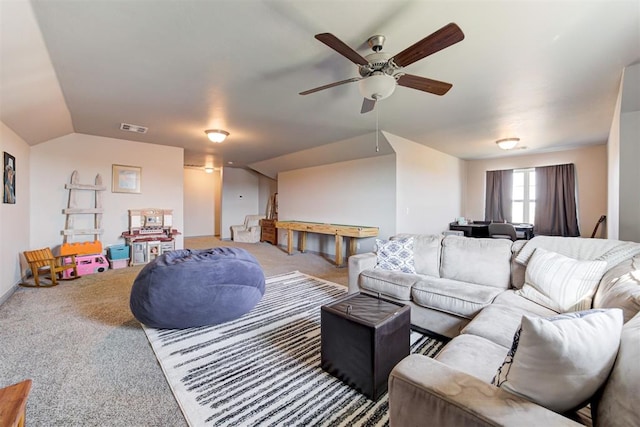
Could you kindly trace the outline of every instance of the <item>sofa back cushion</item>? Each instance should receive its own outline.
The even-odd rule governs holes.
[[[594,426],[601,427],[640,426],[640,405],[638,405],[638,396],[640,396],[640,370],[638,364],[640,357],[640,314],[638,314],[623,326],[619,351],[611,373],[604,387],[602,395],[599,401],[594,403]]]
[[[392,237],[391,240],[400,239],[413,238],[414,265],[416,273],[436,277],[440,277],[439,270],[441,251],[442,235],[407,234],[399,234]]]
[[[443,238],[440,272],[440,276],[444,278],[505,289],[509,289],[510,283],[511,240],[504,239],[479,239],[448,235]]]
[[[633,258],[623,261],[605,273],[600,282],[593,300],[593,308],[622,308],[625,323],[635,316],[640,310],[640,255]]]

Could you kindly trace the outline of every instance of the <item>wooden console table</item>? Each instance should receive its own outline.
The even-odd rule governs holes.
[[[287,229],[287,251],[289,255],[293,255],[293,232],[297,231],[299,234],[298,251],[305,252],[306,248],[306,239],[307,233],[327,234],[335,236],[335,265],[340,267],[343,263],[343,243],[344,237],[350,237],[349,251],[348,255],[352,255],[356,253],[356,238],[373,237],[377,237],[379,230],[377,227],[316,223],[312,222],[292,221],[276,221],[276,229]]]

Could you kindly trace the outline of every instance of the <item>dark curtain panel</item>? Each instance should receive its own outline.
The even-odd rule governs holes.
[[[496,171],[486,171],[486,190],[485,213],[485,221],[502,222],[506,221],[510,223],[512,215],[513,174],[513,170],[500,170]]]
[[[577,217],[575,164],[565,164],[552,166],[535,168],[536,178],[535,234],[573,237],[580,236]]]

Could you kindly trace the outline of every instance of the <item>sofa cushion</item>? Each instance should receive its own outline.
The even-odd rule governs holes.
[[[504,239],[479,239],[448,235],[443,239],[442,248],[440,276],[444,278],[503,289],[509,288],[510,280],[511,241]]]
[[[368,291],[374,293],[379,293],[403,301],[409,301],[411,298],[411,288],[421,277],[420,275],[384,270],[377,268],[363,270],[359,277],[359,285],[362,290]]]
[[[392,271],[400,271],[406,273],[416,273],[414,265],[413,238],[407,238],[405,239],[400,239],[387,241],[376,239],[377,268]]]
[[[411,295],[414,302],[418,305],[454,314],[468,318],[472,318],[476,315],[478,311],[490,304],[494,299],[502,290],[497,288],[470,283],[441,278],[435,278],[424,276],[414,284],[411,290]]]
[[[623,315],[625,323],[635,316],[640,310],[640,256],[622,262],[605,273],[601,280],[593,300],[593,308],[621,308],[623,311]]]
[[[531,314],[543,317],[549,317],[558,314],[557,312],[534,302],[519,295],[517,290],[510,289],[499,294],[494,301],[493,304],[505,305],[520,310],[522,314]]]
[[[608,251],[595,259],[599,260],[603,260],[607,262],[608,269],[612,268],[624,261],[632,258],[640,254],[640,243],[632,242],[619,242],[619,244]]]
[[[491,341],[475,335],[459,335],[449,342],[438,354],[435,359],[451,367],[483,380],[489,384],[495,375],[496,370],[501,366],[508,348],[497,344]]]
[[[517,291],[519,295],[558,312],[576,311],[591,308],[592,299],[599,282],[605,271],[606,261],[590,261],[573,259],[557,253],[548,251],[542,248],[537,248],[528,263],[525,275],[525,283],[522,289]]]
[[[414,265],[417,273],[436,277],[440,277],[439,271],[442,242],[443,235],[406,234],[399,234],[389,239],[392,240],[406,238],[410,237],[413,238]]]
[[[622,329],[621,341],[617,357],[610,376],[605,386],[600,400],[595,406],[595,425],[605,427],[640,426],[640,407],[637,402],[640,395],[640,371],[638,365],[640,358],[640,313],[627,322]]]
[[[619,346],[622,327],[622,311],[618,309],[595,310],[561,314],[550,318],[538,318],[523,316],[521,326],[514,337],[513,344],[492,383],[514,394],[519,395],[557,412],[563,412],[582,407],[606,380],[615,361]]]
[[[506,348],[510,348],[512,344],[514,335],[520,327],[522,318],[524,314],[534,317],[539,317],[540,313],[530,312],[518,307],[502,305],[495,302],[482,310],[466,327],[462,329],[461,334],[469,334],[479,336],[487,339]],[[537,306],[544,310],[544,316],[548,316],[558,314],[541,306]],[[524,300],[521,296],[516,298]]]
[[[584,260],[594,260],[623,243],[617,240],[607,239],[587,239],[579,237],[543,236],[537,236],[528,241],[516,257],[516,261],[525,266],[537,248],[541,248],[561,254],[575,259]]]

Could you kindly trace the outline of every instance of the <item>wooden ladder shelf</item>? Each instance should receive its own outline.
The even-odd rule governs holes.
[[[66,215],[65,229],[60,232],[63,236],[63,243],[66,244],[69,237],[79,235],[94,235],[94,241],[100,241],[100,236],[104,231],[102,228],[102,216],[103,212],[102,201],[102,193],[107,188],[103,186],[101,174],[96,174],[95,185],[80,184],[78,181],[78,171],[73,171],[71,178],[71,183],[65,185],[65,189],[69,189],[69,195],[68,208],[64,209],[62,213]],[[95,206],[91,208],[83,208],[77,207],[76,191],[94,191]],[[90,214],[94,215],[94,229],[74,229],[74,215]]]

